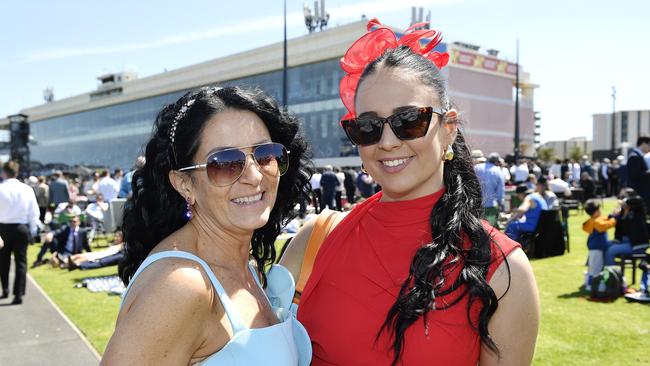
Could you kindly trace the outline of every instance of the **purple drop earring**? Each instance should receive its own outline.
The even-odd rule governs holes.
[[[191,203],[190,198],[187,198],[186,201],[186,209],[185,216],[188,221],[192,219],[193,216]]]

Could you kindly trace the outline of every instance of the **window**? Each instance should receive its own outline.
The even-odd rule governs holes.
[[[157,114],[164,105],[175,101],[188,90],[176,92],[46,119],[31,123],[32,134],[37,143],[31,149],[31,159],[44,163],[87,164],[103,166],[129,168],[151,135],[151,127]],[[338,125],[338,119],[345,114],[341,104],[332,110],[329,104],[320,105],[319,102],[338,99],[338,91],[339,81],[343,74],[339,65],[339,58],[293,67],[288,69],[288,101],[290,105],[313,103],[301,109],[314,112],[304,112],[299,115],[303,130],[312,144],[315,157],[339,156],[339,139],[345,135]],[[282,69],[271,72],[220,82],[221,86],[239,85],[249,87],[258,87],[282,103],[283,86]]]

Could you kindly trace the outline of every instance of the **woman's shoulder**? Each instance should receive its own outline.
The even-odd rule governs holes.
[[[512,281],[518,281],[523,278],[528,278],[532,276],[532,268],[528,260],[519,243],[513,240],[497,229],[484,222],[484,225],[490,237],[491,253],[491,260],[486,278],[490,285],[498,296],[504,294],[511,285]]]
[[[212,283],[205,269],[197,262],[187,258],[163,255],[166,252],[158,252],[151,255],[159,255],[157,259],[149,263],[144,263],[146,267],[139,270],[139,274],[134,278],[124,299],[122,309],[127,311],[134,306],[155,307],[162,305],[168,305],[182,312],[185,309],[197,309],[204,308],[209,311],[214,300]]]
[[[319,216],[324,214],[322,212],[320,215],[315,217],[303,224],[296,235],[292,238],[282,256],[279,263],[288,270],[296,281],[299,277],[306,248]],[[330,232],[346,217],[349,212],[341,212],[333,211],[334,221],[331,227]]]
[[[106,353],[111,360],[119,360],[108,364],[122,364],[124,359],[134,359],[159,360],[169,352],[173,353],[172,360],[194,354],[198,348],[215,334],[215,326],[219,335],[226,334],[228,330],[219,328],[221,323],[212,320],[214,314],[220,320],[225,312],[214,296],[210,280],[198,263],[184,258],[161,258],[149,264],[132,281],[117,319],[116,329],[107,349]]]

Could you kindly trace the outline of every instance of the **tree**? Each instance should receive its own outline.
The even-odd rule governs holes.
[[[575,160],[573,161],[579,162],[584,154],[582,150],[579,146],[575,146],[569,150],[569,158]]]
[[[537,154],[540,160],[544,162],[551,162],[555,156],[555,152],[553,148],[551,147],[540,147]]]

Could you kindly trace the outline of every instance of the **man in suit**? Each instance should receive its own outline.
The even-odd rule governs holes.
[[[337,187],[341,185],[340,181],[334,172],[332,165],[326,165],[324,171],[321,176],[322,202],[321,210],[326,207],[333,210],[336,210],[335,199]]]
[[[54,180],[51,181],[49,185],[50,196],[49,198],[50,204],[54,203],[54,207],[64,202],[68,202],[70,197],[69,192],[68,182],[64,179],[61,171],[55,171],[53,175]]]
[[[627,169],[627,183],[628,187],[633,188],[643,199],[647,207],[650,207],[650,172],[643,156],[649,152],[650,152],[650,136],[642,136],[638,138],[636,147],[628,154]]]
[[[91,252],[88,239],[87,230],[80,228],[80,219],[77,215],[71,218],[69,225],[63,226],[57,230],[47,234],[42,247],[32,267],[35,267],[43,263],[43,257],[49,249],[53,253],[52,264],[64,268],[67,266],[68,260],[72,255],[82,253],[83,250]]]

